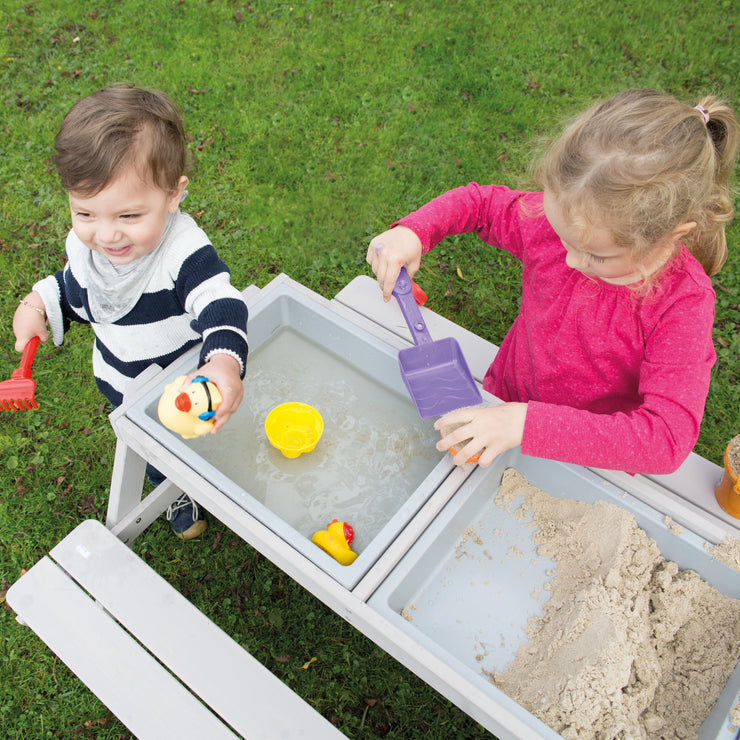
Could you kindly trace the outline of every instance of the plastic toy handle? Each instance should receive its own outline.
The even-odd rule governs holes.
[[[416,301],[412,293],[412,282],[404,266],[402,267],[392,293],[396,297],[405,320],[416,345],[432,343],[432,339],[426,326]]]
[[[40,339],[37,335],[28,341],[24,348],[19,368],[12,373],[12,377],[19,378],[30,378],[32,366]]]
[[[427,296],[423,289],[413,280],[411,280],[412,294],[418,306],[424,305],[427,299]]]

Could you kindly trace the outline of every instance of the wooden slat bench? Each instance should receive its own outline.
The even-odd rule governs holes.
[[[138,738],[157,740],[168,738],[269,738],[329,740],[346,737],[205,616],[97,520],[83,522],[8,589],[6,600],[23,624],[28,625]]]

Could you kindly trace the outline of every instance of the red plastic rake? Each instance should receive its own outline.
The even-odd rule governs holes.
[[[38,408],[34,398],[36,381],[31,377],[32,365],[39,342],[39,337],[33,337],[25,346],[19,367],[12,371],[11,378],[0,383],[0,408],[8,411],[25,409],[29,410]]]

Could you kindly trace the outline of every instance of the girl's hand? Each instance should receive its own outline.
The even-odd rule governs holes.
[[[481,407],[477,406],[466,407],[449,413],[437,420],[434,425],[435,429],[439,430],[447,426],[463,424],[438,442],[436,446],[439,451],[444,451],[457,444],[461,449],[454,458],[456,464],[461,465],[474,455],[480,454],[479,465],[486,468],[501,453],[522,444],[527,404],[511,402],[491,405]],[[470,440],[463,446],[458,444]]]
[[[196,371],[192,372],[186,377],[180,390],[184,390],[194,377],[202,375],[217,386],[223,400],[215,412],[214,423],[211,433],[215,433],[226,424],[230,417],[238,408],[243,397],[243,386],[240,376],[240,364],[233,356],[224,353],[214,355]]]
[[[45,307],[40,295],[35,292],[31,292],[23,299],[26,303],[21,302],[16,309],[12,324],[13,331],[16,337],[15,350],[21,352],[31,338],[38,336],[42,342],[47,342],[49,337],[45,315]]]
[[[369,245],[366,258],[378,280],[379,285],[383,293],[383,299],[387,302],[391,299],[393,289],[402,266],[405,266],[410,277],[414,276],[419,269],[422,252],[422,245],[418,236],[409,228],[402,226],[397,226],[373,238]]]

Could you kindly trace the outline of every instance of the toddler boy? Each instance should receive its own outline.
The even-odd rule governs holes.
[[[178,206],[186,193],[186,146],[182,119],[175,105],[163,93],[118,85],[98,91],[77,102],[66,115],[55,141],[55,164],[69,196],[72,226],[66,241],[67,263],[62,270],[36,283],[14,312],[13,327],[19,352],[34,335],[48,341],[47,320],[56,346],[62,344],[70,322],[89,323],[95,334],[92,363],[95,382],[114,408],[121,403],[127,384],[152,363],[165,367],[202,340],[198,372],[216,384],[224,398],[215,415],[214,433],[223,426],[241,402],[247,357],[247,309],[239,292],[230,283],[229,272],[204,233]],[[206,528],[205,515],[185,493],[170,506],[166,515],[176,535],[186,540],[197,536]],[[146,474],[155,486],[165,477],[149,465]]]

